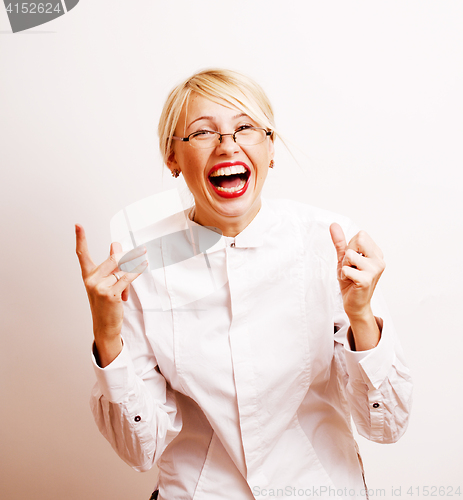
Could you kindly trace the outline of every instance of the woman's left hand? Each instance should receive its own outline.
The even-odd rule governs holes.
[[[333,223],[330,227],[331,237],[337,253],[337,276],[342,294],[344,309],[352,323],[372,315],[370,303],[376,285],[385,267],[382,251],[365,231],[360,231],[347,244],[343,230],[339,224]]]

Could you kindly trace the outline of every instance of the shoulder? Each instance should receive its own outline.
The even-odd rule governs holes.
[[[305,232],[320,231],[324,232],[328,230],[330,225],[335,222],[340,224],[346,234],[356,233],[356,227],[353,223],[350,218],[331,211],[312,206],[304,203],[287,199],[266,199],[265,201],[276,216],[292,224],[297,224]]]

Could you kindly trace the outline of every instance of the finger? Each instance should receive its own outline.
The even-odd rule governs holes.
[[[365,270],[368,265],[368,261],[366,257],[351,248],[347,248],[345,254],[342,264],[343,266],[347,266],[355,268],[361,270]]]
[[[121,295],[121,298],[123,301],[127,301],[129,297],[130,287],[128,287],[124,289]]]
[[[84,279],[95,267],[95,265],[90,256],[84,229],[80,224],[75,224],[76,242],[76,252],[81,268]]]
[[[352,249],[347,249],[345,256],[341,264],[341,270],[339,274],[342,279],[347,278],[353,280],[357,285],[361,282],[365,284],[369,281],[375,283],[378,281],[385,268],[385,264],[383,260],[379,258],[371,258],[363,256]],[[358,271],[355,273],[349,273],[349,268]],[[357,274],[361,271],[361,275]]]
[[[109,258],[104,261],[98,267],[95,274],[101,277],[107,276],[116,270],[120,270],[124,272],[136,272],[135,269],[139,263],[141,257],[146,253],[146,249],[143,245],[127,252],[110,253]],[[120,244],[116,242],[111,244],[111,252],[116,249],[117,249]]]
[[[131,283],[147,269],[148,265],[148,261],[145,260],[142,264],[138,265],[134,270],[134,272],[121,274],[123,275],[121,277],[112,287],[114,294],[120,294],[122,298],[122,293],[126,290]]]
[[[112,242],[110,246],[110,257],[113,256],[115,257],[115,263],[117,264],[117,268],[115,269],[119,269],[119,262],[123,255],[122,245],[118,242]]]
[[[383,257],[382,253],[380,249],[373,240],[364,230],[358,232],[349,242],[348,248],[351,248],[357,252],[362,254],[367,257],[376,257],[381,258]]]
[[[336,223],[332,223],[330,227],[330,234],[337,253],[338,262],[340,262],[344,257],[345,252],[347,245],[344,233],[340,225]]]
[[[145,260],[147,251],[146,247],[144,245],[137,247],[122,255],[118,262],[119,268],[120,270],[131,273],[136,272],[135,268]]]
[[[343,266],[341,269],[341,273],[342,279],[347,280],[345,279],[352,281],[355,285],[361,287],[364,282],[364,272],[349,266]]]
[[[110,273],[106,276],[102,278],[99,282],[103,288],[112,288],[120,281],[124,278],[124,283],[130,283],[144,271],[144,266],[143,264],[136,267],[137,272],[131,273],[123,272],[117,269]],[[123,294],[128,297],[128,292],[124,294],[124,292],[128,290],[128,288],[124,288],[121,293],[121,298],[123,298],[122,295]]]
[[[112,242],[110,248],[110,255],[118,253],[122,253],[123,249],[122,250],[122,245],[118,242]]]

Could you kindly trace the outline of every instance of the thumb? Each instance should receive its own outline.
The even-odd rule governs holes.
[[[336,223],[332,223],[330,227],[331,238],[336,249],[338,261],[339,263],[344,257],[345,252],[347,244],[344,233],[340,225]]]

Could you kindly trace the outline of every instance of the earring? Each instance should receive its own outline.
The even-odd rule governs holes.
[[[274,160],[272,159],[269,165],[269,168],[274,168]]]
[[[173,177],[177,178],[178,176],[179,178],[180,173],[181,172],[177,169],[175,169],[171,171]]]

